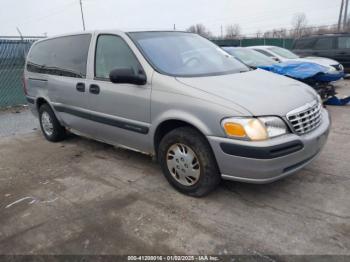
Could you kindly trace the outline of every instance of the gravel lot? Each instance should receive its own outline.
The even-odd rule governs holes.
[[[39,128],[39,124],[37,120],[28,109],[27,107],[16,107],[14,108],[4,109],[0,111],[0,138],[9,136],[18,135],[29,133],[34,131]]]
[[[295,175],[269,185],[252,185],[225,181],[215,192],[204,198],[198,199],[184,196],[172,189],[162,175],[159,167],[148,156],[74,136],[63,142],[55,144],[47,142],[38,131],[32,131],[38,125],[31,120],[16,132],[4,132],[0,141],[0,254],[272,254],[337,254],[350,255],[350,106],[344,107],[329,107],[333,120],[333,127],[325,149],[311,165]],[[0,114],[1,129],[5,129],[4,121],[9,112]],[[26,111],[19,114],[10,113],[16,118],[23,114],[24,119],[28,119]],[[341,89],[342,94],[349,89],[345,83]]]

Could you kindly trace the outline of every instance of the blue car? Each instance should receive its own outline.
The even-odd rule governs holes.
[[[344,76],[344,72],[335,70],[319,64],[310,62],[291,61],[279,63],[271,58],[251,49],[240,47],[223,47],[224,50],[237,59],[248,66],[254,69],[259,68],[298,80],[308,84],[318,91],[322,98],[327,98],[335,94],[334,87],[329,83],[342,79]]]

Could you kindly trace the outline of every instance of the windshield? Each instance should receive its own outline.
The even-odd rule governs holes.
[[[277,63],[276,61],[256,51],[247,48],[243,48],[225,47],[223,49],[230,54],[247,65],[251,67],[269,66]]]
[[[267,49],[277,54],[278,55],[288,59],[296,59],[300,57],[290,51],[286,49],[278,47],[271,47]]]
[[[180,32],[134,32],[129,35],[150,63],[157,71],[168,75],[177,76],[203,76],[227,74],[243,72],[250,70],[246,66],[208,40],[195,34]]]

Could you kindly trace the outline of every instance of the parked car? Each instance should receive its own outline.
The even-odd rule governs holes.
[[[226,46],[221,48],[237,59],[246,65],[254,69],[264,66],[269,66],[273,65],[278,64],[278,62],[270,57],[262,54],[262,53],[255,51],[255,50],[244,47],[228,47]]]
[[[324,146],[329,132],[330,122],[328,113],[322,106],[318,94],[303,83],[262,70],[251,70],[209,41],[195,34],[183,32],[141,32],[98,31],[55,37],[35,42],[28,55],[24,75],[24,90],[33,113],[38,116],[42,131],[47,140],[54,142],[64,140],[68,131],[114,145],[123,145],[156,156],[165,176],[171,185],[181,192],[194,196],[203,196],[215,188],[222,178],[232,180],[254,183],[268,183],[296,172],[312,161]]]
[[[346,73],[350,73],[350,33],[341,33],[337,34],[332,34],[316,35],[302,38],[295,41],[292,48],[294,52],[302,57],[313,56],[318,56],[333,59],[337,61],[344,66]]]
[[[295,61],[304,62],[309,62],[318,64],[326,67],[329,69],[328,73],[337,75],[340,74],[344,75],[344,67],[338,62],[329,58],[319,57],[307,56],[309,57],[301,57],[291,51],[287,49],[275,46],[253,46],[248,48],[250,48],[255,50],[279,62]]]
[[[342,73],[329,73],[328,67],[325,67],[315,63],[298,61],[293,60],[280,63],[265,55],[252,49],[241,47],[223,47],[224,50],[251,68],[259,68],[295,79],[303,82],[313,87],[324,100],[335,95],[335,87],[330,83],[341,79],[345,75]]]

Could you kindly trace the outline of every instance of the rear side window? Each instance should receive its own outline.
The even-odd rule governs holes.
[[[88,54],[91,38],[91,34],[86,34],[82,35],[68,36],[42,41],[34,45],[28,57],[27,70],[31,72],[71,77],[82,78],[86,78],[86,71]]]
[[[132,68],[136,74],[138,72],[141,70],[141,66],[138,61],[134,54],[128,45],[121,37],[114,35],[99,35],[97,42],[95,58],[95,77],[102,79],[109,79],[109,74],[113,69],[128,68]]]
[[[341,49],[350,49],[350,37],[338,37],[338,48]]]
[[[300,40],[296,40],[294,45],[294,49],[311,49],[314,41],[314,39],[298,39]]]
[[[317,40],[314,46],[314,49],[321,50],[333,49],[333,38],[321,38]]]

